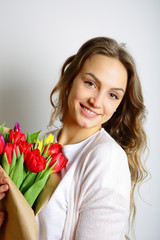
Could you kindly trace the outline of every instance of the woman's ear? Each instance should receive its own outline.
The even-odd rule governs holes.
[[[71,83],[67,88],[66,91],[66,95],[68,96],[72,85]]]
[[[68,87],[66,90],[66,96],[68,96],[69,92]]]

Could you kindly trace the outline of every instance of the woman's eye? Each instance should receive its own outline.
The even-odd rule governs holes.
[[[96,85],[91,81],[85,81],[85,83],[92,87]]]
[[[113,98],[118,99],[117,95],[113,93],[110,93],[110,96]]]

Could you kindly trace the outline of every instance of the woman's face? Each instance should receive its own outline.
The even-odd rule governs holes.
[[[127,72],[125,68],[119,60],[113,58],[98,54],[96,54],[87,59],[84,64],[81,70],[74,80],[70,89],[68,99],[68,110],[66,118],[67,122],[76,126],[83,128],[92,129],[96,131],[101,127],[101,125],[110,119],[116,110],[122,100],[123,96],[124,96],[127,84]]]

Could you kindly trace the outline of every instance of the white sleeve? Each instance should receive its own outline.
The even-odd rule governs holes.
[[[100,191],[94,193],[96,196],[95,201],[91,203],[89,207],[85,206],[84,205],[80,212],[78,224],[76,232],[76,240],[103,240],[123,240],[126,232],[127,227],[128,213],[128,204],[126,200],[119,194],[106,189],[106,190],[100,193]]]
[[[79,218],[76,231],[75,240],[82,240],[121,240],[125,239],[126,230],[128,221],[130,200],[130,174],[128,166],[127,157],[122,149],[116,146],[111,146],[111,148],[105,148],[101,147],[98,151],[93,152],[90,157],[90,161],[92,161],[88,166],[84,175],[84,181],[82,186],[83,200],[81,207],[79,211]]]

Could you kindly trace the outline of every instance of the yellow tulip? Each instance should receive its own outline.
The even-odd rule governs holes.
[[[46,139],[46,144],[53,143],[54,137],[54,135],[53,134],[49,134]]]
[[[39,149],[41,153],[43,145],[43,140],[37,142],[40,144],[38,145],[38,149]]]

